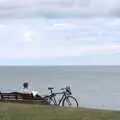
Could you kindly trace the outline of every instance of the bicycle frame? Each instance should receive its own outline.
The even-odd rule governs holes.
[[[68,96],[70,96],[65,93],[67,92],[61,92],[59,93],[51,93],[50,98],[53,102],[55,104],[53,105],[59,106],[64,99]],[[63,94],[58,103],[57,102],[55,96],[60,94]]]

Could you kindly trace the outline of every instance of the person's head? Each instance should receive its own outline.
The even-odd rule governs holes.
[[[28,82],[24,82],[23,84],[23,88],[26,89],[28,89]]]

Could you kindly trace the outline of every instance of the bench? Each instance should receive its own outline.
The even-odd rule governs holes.
[[[1,99],[17,99],[15,100],[20,99],[33,99],[33,95],[31,94],[24,93],[16,92],[6,93],[2,93],[0,92]]]

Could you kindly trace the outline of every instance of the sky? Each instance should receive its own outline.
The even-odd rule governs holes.
[[[0,0],[0,65],[120,65],[120,5],[120,0]]]

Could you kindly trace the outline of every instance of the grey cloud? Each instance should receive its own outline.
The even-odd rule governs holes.
[[[19,0],[21,1],[15,0],[6,0],[6,2],[3,0],[3,2],[0,2],[0,17],[16,17],[14,18],[20,17],[24,18],[25,17],[45,17],[50,18],[50,17],[54,18],[75,17],[89,17],[104,16],[102,17],[110,16],[114,16],[119,17],[120,15],[120,2],[117,0]]]

